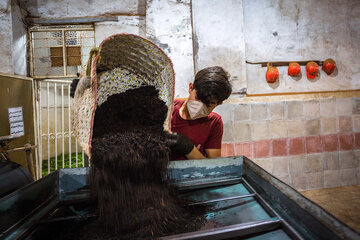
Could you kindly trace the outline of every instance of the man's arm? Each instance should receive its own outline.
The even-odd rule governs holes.
[[[184,156],[188,159],[205,159],[206,157],[194,146],[193,150],[188,154],[187,154]]]
[[[207,141],[205,144],[205,151],[208,158],[216,158],[221,156],[221,148],[223,132],[223,123],[221,117],[219,116],[212,125],[211,131]]]
[[[205,151],[207,155],[208,158],[216,158],[221,156],[221,148],[219,149],[205,149]]]

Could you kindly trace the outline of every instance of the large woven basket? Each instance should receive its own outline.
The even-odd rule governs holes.
[[[78,86],[86,86],[85,88],[79,87],[77,88],[72,106],[72,128],[79,143],[87,155],[91,158],[91,144],[93,128],[93,124],[96,108],[105,102],[109,96],[142,86],[154,86],[159,92],[159,98],[165,102],[168,108],[167,117],[163,127],[167,131],[170,127],[170,115],[173,101],[175,80],[175,75],[172,63],[168,56],[154,43],[137,35],[129,34],[116,34],[107,38],[100,44],[98,52],[90,58],[88,65],[91,64],[91,77],[81,76]],[[86,75],[84,70],[82,75]]]

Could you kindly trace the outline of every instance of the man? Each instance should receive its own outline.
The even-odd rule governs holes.
[[[173,134],[174,141],[176,141],[172,148],[174,160],[212,158],[221,157],[221,144],[223,132],[223,123],[220,115],[213,112],[214,108],[219,105],[230,96],[232,90],[227,72],[223,68],[218,66],[204,68],[196,74],[194,82],[189,84],[189,96],[185,101],[175,100],[171,120],[171,131],[178,134]]]

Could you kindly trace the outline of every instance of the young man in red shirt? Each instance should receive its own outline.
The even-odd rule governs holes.
[[[213,112],[214,108],[219,105],[230,96],[232,89],[229,80],[229,75],[222,67],[216,66],[203,69],[196,74],[194,82],[189,84],[189,96],[185,101],[175,100],[171,120],[171,130],[174,134],[169,137],[173,140],[172,149],[174,160],[212,158],[221,157],[221,144],[223,132],[223,123],[220,115]]]

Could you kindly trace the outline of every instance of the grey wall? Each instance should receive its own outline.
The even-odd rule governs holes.
[[[0,55],[0,72],[5,73],[23,75],[27,76],[27,60],[26,37],[27,33],[26,28],[23,22],[23,13],[20,8],[15,1],[0,1],[0,44],[1,48]]]
[[[0,55],[0,72],[7,73],[13,73],[14,71],[13,67],[12,54],[13,49],[12,40],[12,26],[11,9],[11,5],[8,5],[8,1],[6,1],[2,0],[1,2],[0,0],[0,44],[1,48]]]
[[[95,24],[96,44],[98,45],[105,37],[117,33],[128,32],[147,37],[159,45],[172,59],[176,73],[175,97],[187,97],[188,83],[192,81],[196,71],[211,65],[221,65],[230,73],[234,91],[238,92],[245,88],[248,94],[292,92],[305,92],[356,89],[360,88],[360,49],[360,5],[358,0],[346,0],[342,1],[332,0],[306,1],[294,0],[224,0],[220,1],[210,0],[137,0],[121,1],[67,0],[63,1],[47,0],[26,0],[21,3],[28,12],[28,17],[53,18],[91,17],[102,16],[117,16],[118,22],[103,22]],[[22,14],[18,6],[12,5],[7,13],[0,12],[0,39],[2,47],[0,62],[0,72],[24,74],[26,69],[25,30],[21,20]],[[329,77],[322,70],[319,77],[311,81],[306,78],[304,67],[300,78],[287,77],[287,67],[279,67],[280,74],[279,81],[273,85],[265,82],[266,67],[255,64],[246,64],[245,60],[251,62],[317,60],[324,60],[329,57],[334,58],[337,63],[337,71]],[[5,9],[7,1],[2,0],[0,4],[0,9]]]
[[[11,9],[12,19],[12,32],[13,30],[12,39],[12,43],[13,50],[12,54],[13,62],[14,74],[18,75],[22,75],[27,76],[27,28],[23,22],[24,18],[24,14],[21,10],[19,6],[12,1]]]
[[[55,0],[25,0],[24,3],[31,17],[50,18],[61,18],[82,17],[95,16],[108,15],[131,14],[136,14],[143,13],[145,9],[144,6],[145,0],[128,0],[124,1],[104,0],[99,1],[93,0],[63,0],[59,1]]]

